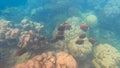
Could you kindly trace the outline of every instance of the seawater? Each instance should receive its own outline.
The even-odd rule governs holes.
[[[116,52],[120,53],[120,1],[118,0],[8,0],[10,1],[4,0],[0,0],[0,20],[3,20],[10,21],[13,26],[7,25],[5,28],[9,30],[8,26],[9,27],[13,29],[16,28],[18,28],[23,29],[19,31],[28,31],[34,29],[33,32],[35,29],[37,33],[45,36],[47,42],[51,45],[55,46],[55,44],[51,43],[49,43],[51,38],[56,34],[57,29],[59,26],[60,25],[66,23],[70,23],[70,25],[72,21],[76,23],[73,24],[79,23],[75,26],[82,24],[80,23],[87,23],[88,27],[89,25],[89,30],[87,33],[87,37],[91,37],[95,39],[97,43],[93,46],[93,50],[88,57],[91,58],[88,60],[87,58],[83,64],[81,60],[79,61],[78,59],[82,59],[73,55],[78,62],[78,65],[81,65],[77,68],[97,68],[93,63],[93,59],[95,58],[94,54],[94,50],[99,44],[103,44],[107,43],[108,44],[117,50]],[[0,67],[5,68],[9,68],[13,66],[18,62],[19,62],[20,57],[19,59],[17,58],[18,61],[13,61],[15,56],[14,57],[14,53],[9,59],[8,56],[9,54],[10,56],[11,52],[16,52],[17,48],[20,48],[17,45],[19,41],[19,38],[10,40],[11,45],[6,44],[7,41],[6,40],[5,31],[3,36],[2,34],[0,37],[2,40],[0,43]],[[34,28],[37,26],[28,25],[28,27],[24,28],[21,26],[16,24],[21,24],[24,19],[27,19],[27,22],[32,22],[37,23],[35,22],[42,24],[44,28],[43,29],[39,28]],[[115,60],[116,62],[114,63],[113,61],[113,66],[111,64],[110,67],[108,62],[108,68],[114,68],[114,64],[116,67],[116,68],[120,68],[120,59],[120,55],[118,58],[112,59]],[[97,64],[101,66],[101,68],[107,68],[103,66],[99,63]],[[0,30],[2,30],[2,26],[4,25],[0,25]],[[70,17],[71,19],[71,21],[67,22]],[[92,16],[88,18],[89,15],[94,15]],[[41,52],[43,53],[47,51],[48,50]],[[7,51],[10,51],[10,53],[5,52]],[[3,21],[0,21],[0,23],[3,23]],[[31,52],[33,50],[27,50]],[[7,64],[10,67],[6,67]],[[64,50],[65,47],[61,48]],[[22,24],[23,26],[25,25],[23,24]],[[0,33],[1,35],[2,33],[2,32]],[[12,48],[13,50],[13,51],[11,50]],[[119,61],[116,61],[118,59]],[[106,60],[105,64],[107,62]],[[30,48],[25,48],[28,49]],[[110,57],[112,56],[107,56]],[[112,62],[112,61],[108,61],[111,62]],[[86,66],[85,64],[86,62]],[[88,67],[87,65],[88,63]]]

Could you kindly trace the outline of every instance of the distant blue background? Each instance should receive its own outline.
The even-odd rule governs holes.
[[[8,7],[15,7],[19,6],[24,5],[27,3],[27,0],[0,0],[0,10],[4,9]]]

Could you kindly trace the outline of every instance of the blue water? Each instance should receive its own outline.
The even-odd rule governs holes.
[[[47,36],[47,41],[49,41],[49,40],[52,36],[56,27],[64,22],[69,18],[74,16],[84,18],[84,15],[82,14],[88,13],[96,15],[96,16],[98,19],[97,26],[93,29],[99,29],[99,37],[98,35],[93,33],[91,36],[99,41],[99,43],[108,43],[112,45],[114,47],[120,51],[120,0],[0,0],[0,19],[4,19],[10,21],[12,21],[12,24],[17,24],[21,23],[21,19],[22,20],[25,18],[27,18],[32,21],[38,22],[42,22],[43,26],[44,24],[44,29],[41,34],[43,34]],[[0,54],[0,59],[2,59],[1,56]],[[106,36],[106,35],[110,35],[111,36]],[[111,33],[113,34],[109,34],[109,32]]]

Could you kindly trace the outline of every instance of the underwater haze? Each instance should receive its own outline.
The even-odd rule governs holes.
[[[120,68],[120,0],[0,0],[0,68]]]

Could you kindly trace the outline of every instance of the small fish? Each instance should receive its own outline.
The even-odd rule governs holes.
[[[39,40],[42,40],[40,41],[45,40],[45,36],[41,35],[39,36]]]
[[[96,42],[96,40],[92,38],[88,38],[88,40],[90,43],[95,44]]]
[[[86,37],[86,33],[84,33],[80,35],[80,36],[78,37],[82,39]]]
[[[72,24],[66,23],[62,24],[64,25],[66,30],[70,30],[72,28],[71,25]]]
[[[64,31],[59,31],[58,30],[57,35],[64,35]]]
[[[58,41],[55,37],[51,39],[50,42],[53,43],[57,42]]]
[[[64,31],[65,30],[65,26],[64,25],[60,25],[57,29],[59,31]]]
[[[64,40],[65,39],[64,35],[57,35],[54,37],[58,40]]]
[[[75,43],[80,45],[84,43],[84,40],[82,39],[77,39]]]
[[[80,23],[80,29],[86,32],[87,31],[89,30],[89,26],[86,24],[82,23],[81,25]]]

